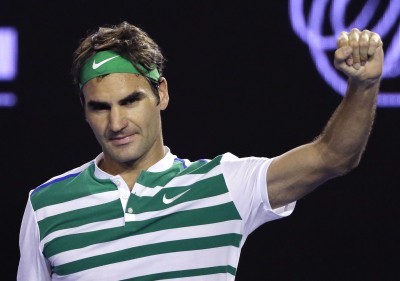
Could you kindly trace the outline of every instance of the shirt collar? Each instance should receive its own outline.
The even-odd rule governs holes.
[[[160,172],[166,170],[171,167],[173,163],[175,158],[177,158],[175,154],[174,156],[170,151],[170,149],[166,146],[164,146],[164,157],[160,160],[147,169],[147,172]],[[95,167],[94,174],[96,178],[101,179],[109,179],[115,177],[99,168],[98,163],[102,160],[104,156],[103,152],[102,152],[95,158],[94,163]]]

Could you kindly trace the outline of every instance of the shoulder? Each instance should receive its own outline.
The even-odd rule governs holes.
[[[225,172],[231,170],[236,171],[240,170],[253,169],[257,168],[261,166],[269,166],[269,165],[273,159],[274,158],[260,157],[255,156],[243,157],[239,157],[233,154],[228,152],[228,153],[223,154],[220,161],[222,167]]]
[[[269,163],[273,158],[259,157],[252,156],[248,157],[239,157],[234,154],[230,152],[226,152],[215,157],[211,159],[200,159],[196,161],[192,161],[185,159],[175,158],[175,161],[181,161],[185,169],[182,173],[193,173],[191,172],[200,173],[205,173],[215,168],[223,166],[229,168],[235,168],[233,167],[239,168],[244,166],[248,166],[261,165],[265,163]]]
[[[83,174],[90,175],[89,169],[94,166],[94,162],[90,161],[80,166],[70,170],[66,172],[51,178],[39,186],[34,189],[30,191],[30,198],[32,202],[39,200],[43,197],[47,197],[48,193],[56,192],[66,186],[70,184]]]
[[[175,158],[175,162],[181,162],[184,169],[181,171],[180,175],[187,174],[202,174],[210,172],[210,171],[219,166],[220,166],[222,158],[223,158],[225,154],[223,154],[215,157],[211,159],[209,158],[203,158],[193,161],[192,161],[188,159]]]

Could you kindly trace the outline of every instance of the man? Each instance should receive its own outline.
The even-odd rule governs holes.
[[[316,140],[273,158],[238,158],[228,152],[211,160],[190,161],[178,158],[163,144],[161,124],[161,111],[166,109],[169,101],[167,81],[162,75],[164,59],[157,44],[144,32],[133,25],[124,22],[116,26],[102,28],[82,41],[75,53],[73,72],[81,90],[81,97],[86,119],[102,148],[102,153],[93,161],[52,179],[31,191],[22,223],[20,237],[21,256],[17,280],[234,280],[241,248],[249,234],[263,223],[287,216],[293,211],[295,202],[329,179],[342,175],[357,166],[367,142],[373,121],[383,62],[382,42],[378,34],[368,31],[351,30],[340,34],[334,61],[336,67],[349,77],[347,93],[320,136]]]

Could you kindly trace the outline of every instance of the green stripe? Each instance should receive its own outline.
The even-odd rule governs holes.
[[[184,202],[207,198],[223,194],[228,192],[224,178],[222,174],[216,176],[195,182],[195,183],[189,186],[180,186],[164,189],[159,192],[153,197],[146,196],[140,197],[132,193],[127,204],[127,208],[130,207],[134,210],[134,214],[144,213],[145,212],[162,210],[181,203]],[[163,198],[164,194],[167,198],[171,198],[186,191],[186,190],[190,190],[170,204],[163,204]]]
[[[160,172],[154,172],[142,171],[137,180],[137,183],[150,188],[153,188],[157,186],[164,186],[174,178],[179,173],[183,170],[184,170],[183,165],[183,163],[179,161],[175,161],[172,166],[168,169],[164,171]]]
[[[83,170],[80,174],[75,177],[62,180],[49,185],[33,193],[31,197],[32,205],[35,211],[41,208],[52,205],[66,202],[90,195],[103,192],[116,190],[115,185],[108,179],[105,180],[94,178],[94,164],[92,163],[89,167]],[[222,156],[218,156],[211,161],[207,163],[200,161],[195,162],[187,168],[183,170],[183,164],[179,161],[175,161],[174,165],[165,172],[160,173],[142,172],[138,180],[138,183],[151,188],[158,186],[164,186],[174,177],[191,173],[194,174],[203,174],[208,172],[220,164]]]
[[[215,158],[208,162],[201,161],[197,161],[193,163],[179,174],[179,176],[187,174],[203,174],[207,173],[220,164],[221,158],[222,160],[222,155],[216,157]]]
[[[53,256],[62,252],[90,246],[94,244],[106,242],[124,238],[131,236],[131,233],[125,232],[123,227],[118,227],[114,228],[83,233],[68,235],[60,237],[51,241],[45,245],[44,250],[44,255],[48,258]]]
[[[123,238],[162,230],[215,223],[234,220],[241,220],[240,216],[232,202],[211,207],[193,210],[189,210],[178,212],[168,215],[151,219],[145,221],[129,222],[123,227],[102,230],[65,236],[55,239],[47,244],[45,248],[45,254],[47,258],[65,251],[81,248],[95,244],[107,242]]]
[[[137,277],[121,280],[122,281],[151,281],[169,279],[189,277],[196,276],[204,276],[205,279],[207,275],[224,273],[228,273],[234,276],[236,275],[236,268],[229,265],[225,266],[221,266],[204,268],[187,270],[176,271],[166,272]]]
[[[85,208],[67,212],[49,217],[38,222],[39,227],[40,231],[40,235],[41,239],[42,239],[51,233],[55,231],[76,227],[84,225],[95,222],[104,221],[113,219],[121,217],[122,207],[119,199],[113,201],[108,203]]]
[[[101,180],[93,178],[94,168],[94,164],[92,164],[75,177],[67,178],[64,180],[58,181],[34,192],[31,197],[32,204],[34,211],[47,206],[66,202],[86,196],[108,191],[117,190],[116,186],[109,180]],[[103,183],[100,185],[97,183],[99,182]]]
[[[207,164],[210,161],[199,161],[201,160],[194,162],[190,164],[187,168],[180,173],[179,176],[191,173],[195,174],[197,174],[192,172]]]
[[[139,221],[127,222],[125,228],[133,231],[138,231],[142,233],[147,233],[160,230],[176,228],[189,226],[202,225],[233,220],[242,220],[236,208],[232,202],[227,203],[215,206],[191,210],[187,210],[174,213],[164,216],[158,217],[144,221]]]
[[[238,234],[227,234],[216,236],[183,240],[158,243],[150,245],[141,246],[106,254],[88,258],[72,262],[59,266],[53,267],[53,272],[61,276],[75,273],[81,271],[105,265],[154,255],[177,252],[198,250],[229,246],[239,247],[242,235]]]
[[[164,186],[170,182],[173,178],[188,174],[203,174],[207,173],[220,164],[222,157],[223,156],[219,156],[208,162],[202,161],[197,161],[193,163],[185,169],[182,162],[177,160],[173,163],[172,167],[165,171],[153,173],[154,172],[143,171],[138,178],[137,182],[144,186],[151,188],[158,186]]]

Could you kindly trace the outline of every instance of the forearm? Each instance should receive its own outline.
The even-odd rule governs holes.
[[[338,48],[335,52],[334,66],[349,78],[347,93],[327,124],[320,136],[313,142],[296,148],[275,158],[269,168],[267,178],[268,193],[272,207],[278,207],[301,198],[327,180],[345,173],[358,165],[367,143],[375,116],[376,102],[379,89],[379,84],[383,69],[384,54],[382,47],[382,42],[378,34],[365,30],[361,32],[357,29],[352,29],[350,33],[342,32],[338,39]]]
[[[374,120],[376,108],[376,101],[379,90],[379,80],[364,82],[349,79],[347,92],[341,103],[329,121],[324,130],[316,142],[324,146],[322,158],[326,161],[326,165],[332,168],[334,174],[342,174],[358,165],[359,162],[368,140]]]
[[[271,206],[274,208],[282,206],[301,198],[329,179],[344,174],[358,165],[370,134],[375,114],[376,102],[379,86],[379,82],[373,83],[368,85],[355,83],[349,80],[348,89],[346,95],[328,122],[325,128],[319,137],[313,142],[296,148],[276,158],[272,163],[269,169],[267,178],[269,195]]]

